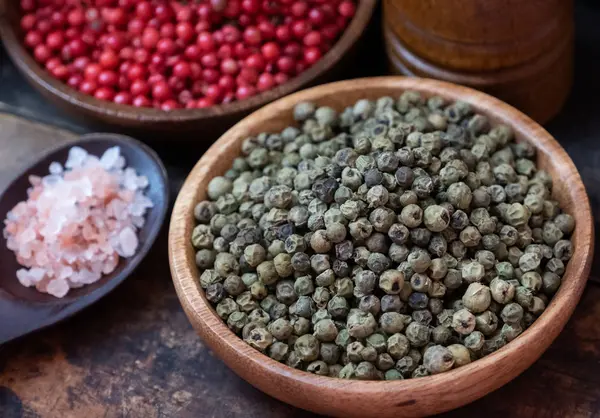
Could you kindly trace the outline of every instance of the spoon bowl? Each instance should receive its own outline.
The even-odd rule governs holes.
[[[133,272],[151,248],[160,230],[168,208],[168,187],[166,170],[155,152],[142,143],[122,135],[96,133],[85,135],[74,141],[70,141],[50,150],[17,176],[0,196],[0,218],[4,220],[8,212],[19,202],[27,198],[26,190],[30,187],[29,175],[43,176],[48,174],[48,167],[52,161],[65,163],[70,148],[77,145],[94,155],[100,155],[107,149],[114,146],[119,146],[127,166],[135,169],[139,175],[147,176],[149,185],[144,193],[155,205],[146,212],[146,223],[139,231],[138,236],[140,244],[135,255],[127,259],[121,258],[115,271],[108,275],[104,275],[98,282],[75,289],[71,289],[64,298],[58,298],[21,285],[15,274],[20,267],[13,252],[7,248],[5,237],[0,233],[0,319],[0,344],[53,324],[70,316],[93,303],[112,290]]]

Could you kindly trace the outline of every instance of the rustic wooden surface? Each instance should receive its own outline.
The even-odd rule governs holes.
[[[0,348],[0,418],[57,417],[176,418],[312,418],[317,416],[285,405],[261,393],[240,379],[206,349],[189,324],[175,295],[168,268],[165,229],[148,259],[133,276],[104,300],[61,325]],[[571,321],[543,357],[521,376],[501,389],[466,407],[444,416],[449,417],[600,417],[600,287],[594,277],[600,277],[599,262]],[[596,74],[600,73],[600,31],[596,29],[600,9],[592,10],[593,2],[588,6],[580,4],[577,16],[577,33],[575,49],[575,87],[563,111],[547,127],[566,149],[578,167],[588,190],[597,221],[596,230],[600,231],[600,130],[598,121],[600,89]],[[20,114],[81,132],[93,127],[80,125],[49,106],[16,76],[14,69],[3,60],[0,51],[0,109]],[[39,125],[12,118],[13,126],[8,126],[4,117],[0,126],[0,182],[11,176],[3,167],[14,162],[16,153],[29,154],[20,150],[25,137],[32,138],[42,147],[49,145],[53,136]],[[192,164],[203,152],[203,145],[178,150],[158,149],[166,162],[174,189],[180,185]],[[19,132],[16,136],[4,137],[5,132]]]

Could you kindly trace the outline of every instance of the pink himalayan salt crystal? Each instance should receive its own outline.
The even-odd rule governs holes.
[[[72,147],[64,167],[58,162],[51,163],[49,169],[50,174],[44,177],[31,176],[27,201],[19,202],[6,216],[3,233],[7,241],[7,247],[15,253],[17,260],[24,268],[17,270],[17,278],[21,284],[60,298],[65,296],[71,288],[76,288],[91,284],[115,270],[121,257],[129,258],[135,254],[139,245],[137,231],[144,226],[146,211],[153,206],[152,201],[145,196],[143,191],[149,185],[146,176],[138,176],[134,169],[125,167],[125,161],[118,147],[109,148],[100,158],[89,154],[80,147]]]

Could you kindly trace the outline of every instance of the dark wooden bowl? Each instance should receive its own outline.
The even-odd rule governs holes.
[[[23,44],[20,17],[19,2],[12,0],[0,0],[0,34],[8,54],[27,80],[42,94],[75,116],[89,120],[120,127],[126,132],[145,136],[156,137],[166,132],[183,134],[178,136],[172,135],[162,138],[171,141],[183,140],[202,141],[205,135],[219,135],[249,113],[268,103],[302,88],[338,79],[346,70],[357,54],[357,46],[371,19],[377,0],[359,0],[356,15],[332,49],[315,65],[283,85],[245,100],[203,109],[186,109],[167,112],[151,108],[137,108],[99,100],[91,96],[81,93],[49,75],[46,70],[39,65]]]
[[[183,307],[192,324],[209,347],[232,369],[251,384],[272,396],[295,406],[323,414],[342,417],[409,417],[429,415],[452,409],[473,401],[509,382],[536,361],[558,335],[573,312],[587,281],[593,254],[594,231],[589,201],[584,186],[575,166],[563,148],[538,124],[514,108],[486,94],[465,87],[427,79],[396,77],[381,77],[338,82],[309,89],[278,100],[247,117],[224,134],[204,155],[188,177],[177,199],[171,219],[169,238],[169,258],[174,284]],[[553,194],[564,210],[575,217],[577,226],[573,236],[574,254],[568,265],[560,288],[545,311],[529,329],[497,352],[460,368],[438,375],[400,381],[376,382],[352,381],[318,376],[293,369],[271,359],[252,348],[235,335],[217,315],[206,299],[198,281],[199,273],[190,239],[195,223],[193,211],[197,202],[206,198],[206,190],[209,180],[224,173],[239,154],[243,139],[261,132],[277,132],[293,123],[292,109],[299,101],[311,101],[340,110],[362,98],[375,99],[384,95],[396,97],[407,89],[420,91],[424,96],[439,95],[450,100],[462,100],[470,103],[479,112],[488,116],[493,124],[502,123],[512,127],[518,140],[527,140],[538,149],[538,164],[550,173],[554,180]]]

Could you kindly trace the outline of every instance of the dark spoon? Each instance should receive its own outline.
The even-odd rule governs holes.
[[[121,259],[114,273],[103,277],[96,283],[72,290],[62,299],[22,286],[17,279],[16,272],[21,266],[17,263],[15,254],[6,247],[6,240],[0,232],[0,344],[56,323],[72,315],[93,303],[112,290],[132,273],[149,251],[159,232],[164,221],[169,204],[167,176],[165,168],[155,152],[145,145],[126,136],[96,133],[82,136],[77,140],[62,144],[48,152],[18,176],[0,196],[0,231],[4,226],[3,221],[8,213],[18,202],[27,199],[26,190],[30,185],[28,179],[30,175],[44,176],[48,174],[49,164],[54,161],[64,164],[67,158],[69,149],[76,145],[86,150],[91,154],[99,156],[107,149],[114,146],[119,146],[128,166],[134,168],[139,175],[145,175],[150,182],[145,192],[155,206],[147,211],[145,225],[138,234],[140,244],[136,253],[132,258]]]

